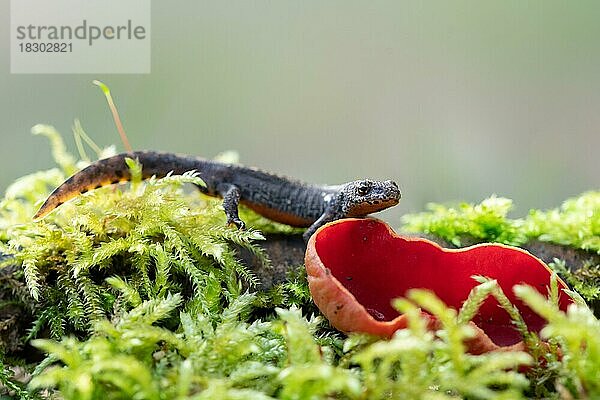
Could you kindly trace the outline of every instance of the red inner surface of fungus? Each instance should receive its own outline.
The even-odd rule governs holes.
[[[530,329],[537,332],[545,325],[545,321],[515,297],[512,287],[517,284],[529,284],[545,295],[550,282],[550,272],[538,259],[521,250],[498,245],[481,245],[461,250],[446,250],[424,239],[398,237],[393,234],[383,222],[370,219],[346,221],[334,224],[320,231],[315,244],[318,255],[323,264],[332,274],[375,318],[389,321],[400,315],[391,305],[392,299],[404,296],[410,288],[424,288],[432,291],[449,306],[459,309],[471,290],[478,283],[470,276],[481,275],[496,279],[511,302],[519,308],[522,316]],[[511,323],[509,315],[499,306],[495,299],[488,297],[473,321],[499,346],[513,345],[522,339]],[[571,300],[561,291],[561,308],[565,308]]]

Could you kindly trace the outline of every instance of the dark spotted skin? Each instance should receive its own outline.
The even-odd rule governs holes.
[[[238,204],[241,203],[272,220],[294,226],[308,228],[304,235],[307,240],[322,224],[345,217],[360,217],[398,204],[401,195],[396,183],[392,181],[359,180],[336,186],[316,185],[306,183],[257,169],[235,164],[228,164],[185,155],[148,151],[138,151],[130,153],[123,153],[94,163],[69,178],[51,194],[33,218],[41,218],[60,205],[82,193],[104,186],[131,180],[131,175],[124,158],[137,159],[142,165],[142,178],[146,179],[153,176],[163,177],[170,173],[177,175],[193,170],[197,171],[207,186],[199,189],[208,195],[222,197],[228,224],[234,224],[241,228],[245,224],[238,218]]]

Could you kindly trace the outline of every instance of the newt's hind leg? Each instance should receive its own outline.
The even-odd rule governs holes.
[[[242,230],[245,226],[244,222],[239,218],[238,212],[238,208],[240,197],[240,191],[238,187],[234,185],[230,184],[220,184],[216,189],[223,198],[223,206],[227,219],[227,225],[233,224],[238,228]]]

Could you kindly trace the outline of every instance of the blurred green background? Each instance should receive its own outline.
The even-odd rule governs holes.
[[[93,78],[109,84],[133,147],[183,152],[211,157],[227,149],[238,150],[244,163],[314,182],[338,183],[362,177],[398,180],[404,195],[401,205],[383,216],[396,225],[402,213],[423,209],[426,202],[477,201],[493,193],[515,199],[519,216],[532,207],[554,207],[567,197],[599,186],[598,161],[600,143],[600,2],[523,1],[373,1],[254,1],[248,2],[152,1],[152,73],[147,75],[11,75],[8,50],[9,0],[0,0],[2,49],[0,68],[1,190],[18,176],[53,165],[45,139],[31,136],[30,127],[38,123],[52,124],[65,135],[75,152],[70,128],[74,118],[79,118],[87,132],[101,145],[115,143],[123,150],[101,90],[91,84]]]

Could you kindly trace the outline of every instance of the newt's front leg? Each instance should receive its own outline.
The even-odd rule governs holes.
[[[245,227],[245,223],[240,219],[238,213],[238,209],[240,197],[240,191],[238,187],[234,185],[230,184],[220,184],[217,188],[217,190],[223,199],[223,207],[226,215],[227,221],[227,225],[234,224],[237,228],[242,229]]]
[[[336,208],[336,204],[329,204],[329,205],[324,213],[311,225],[307,229],[303,234],[303,240],[307,243],[310,238],[319,228],[327,223],[331,222],[344,217]]]

